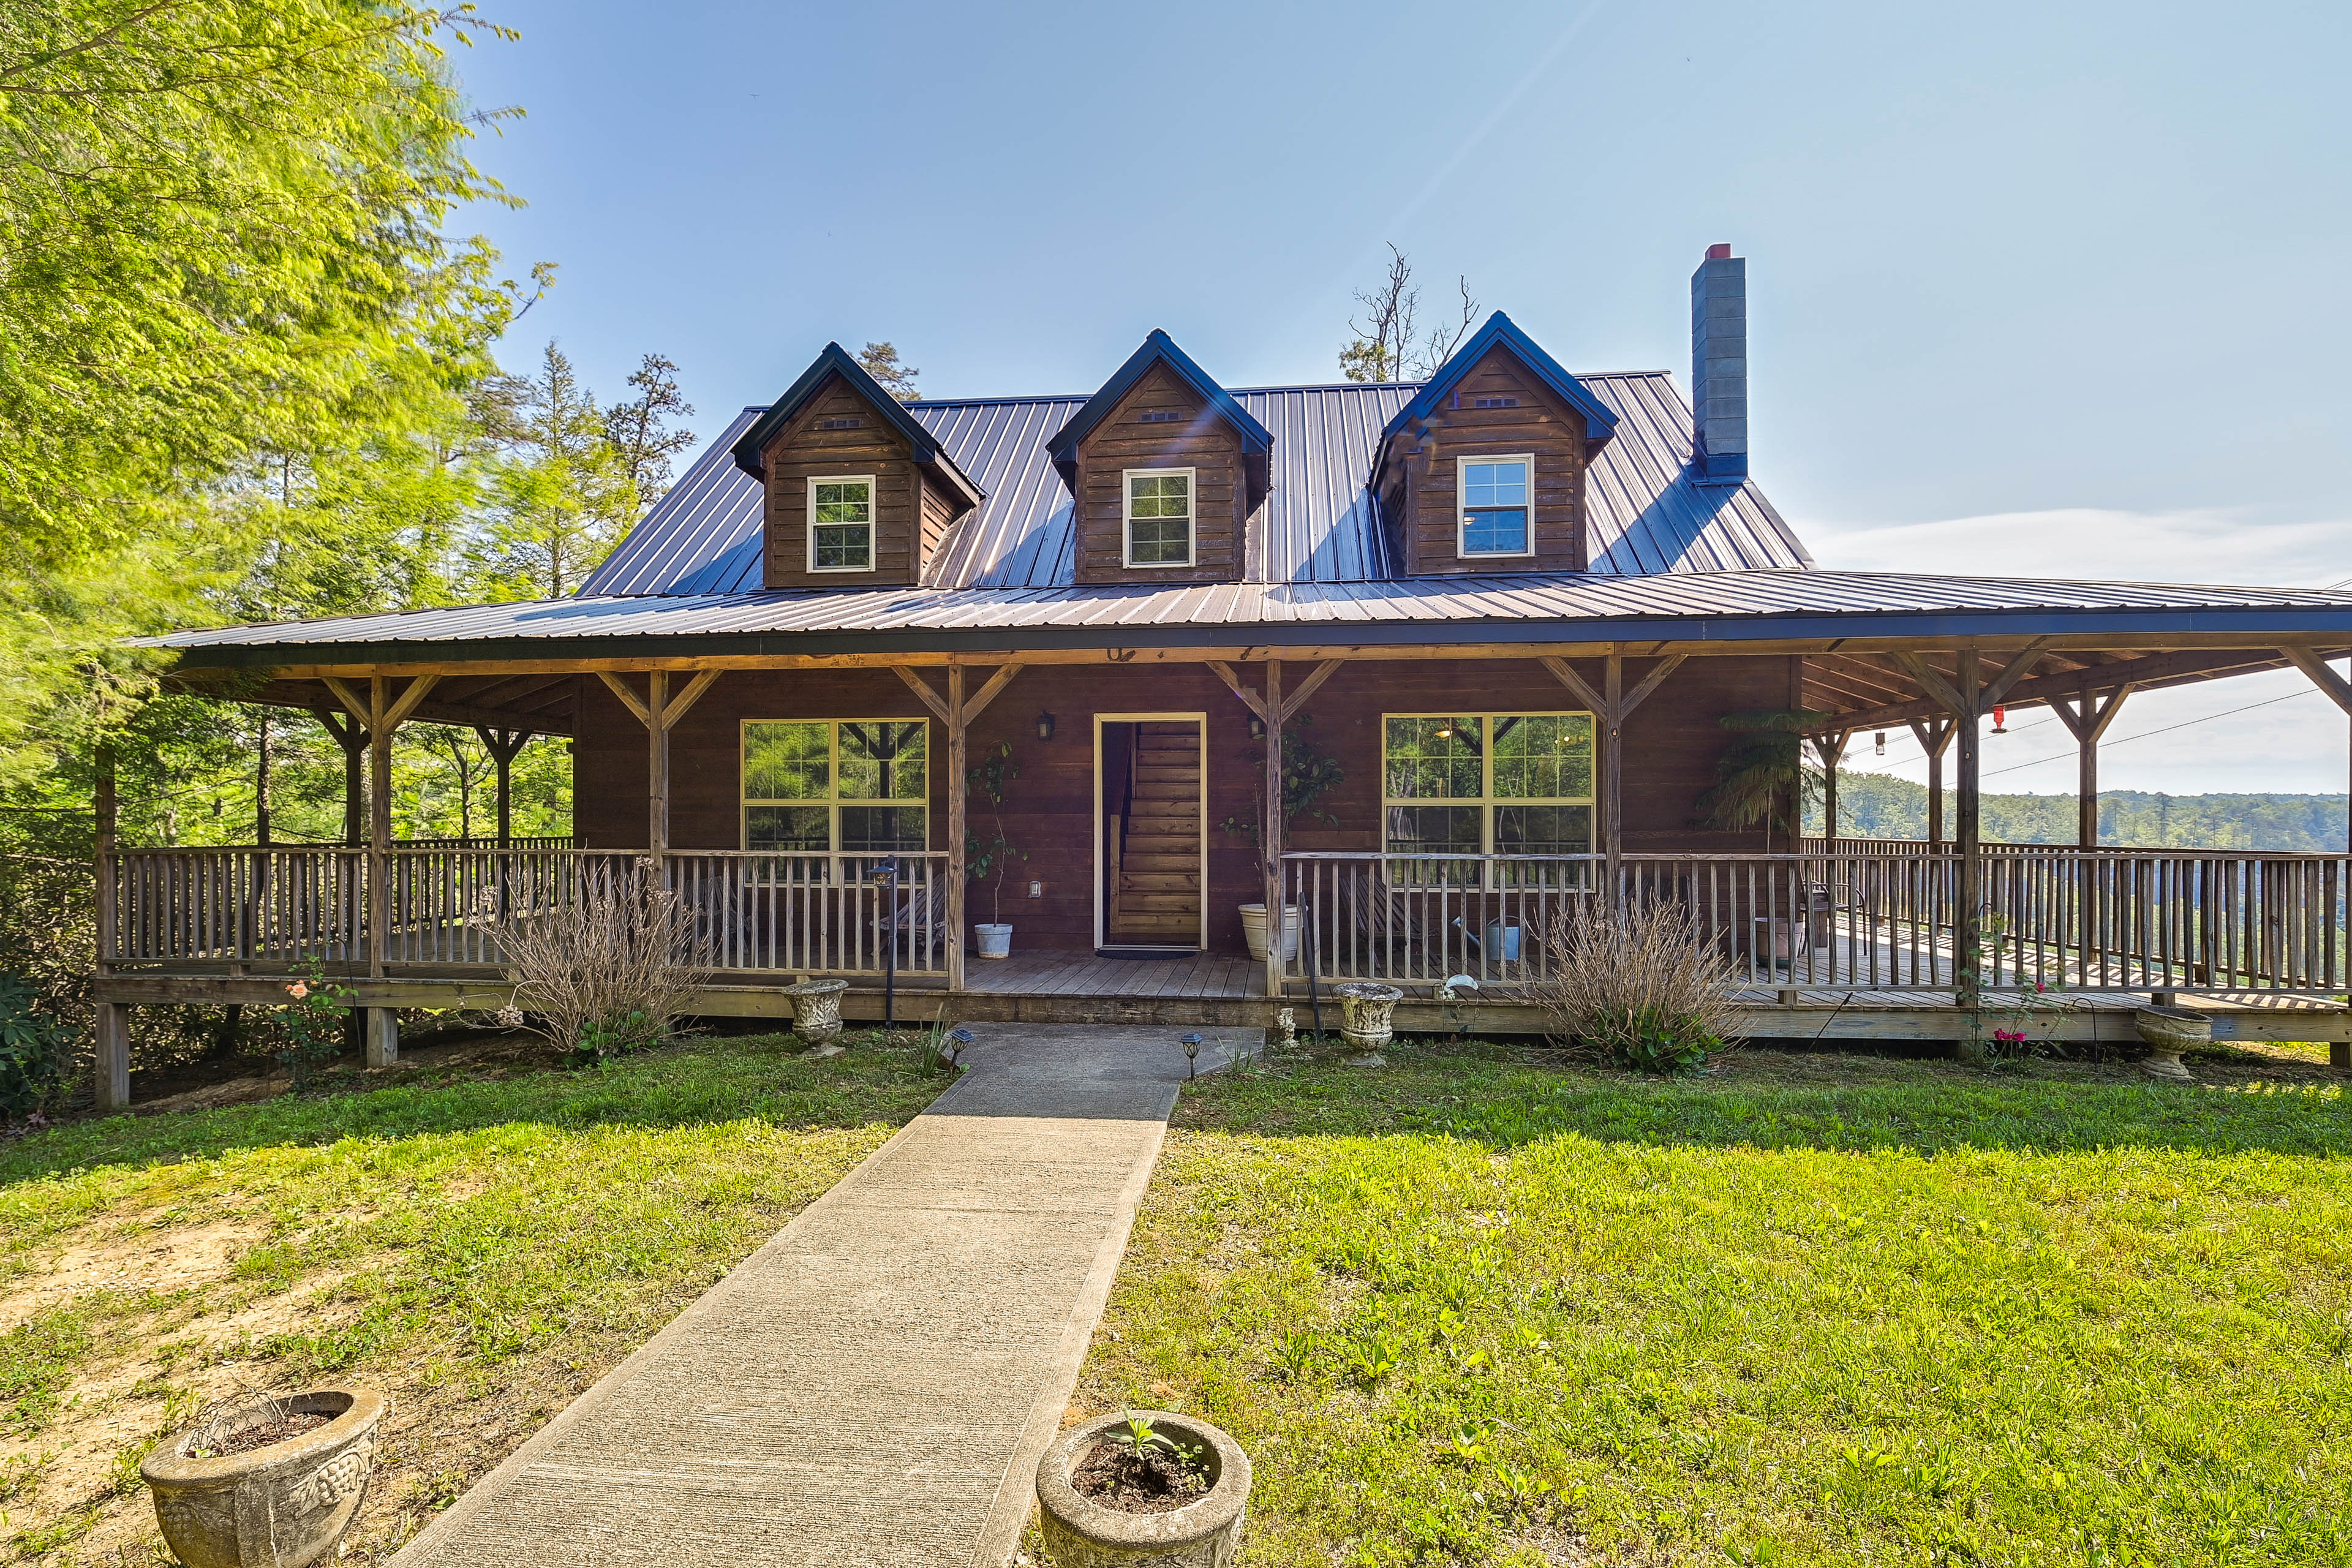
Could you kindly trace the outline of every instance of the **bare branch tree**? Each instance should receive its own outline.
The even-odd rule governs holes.
[[[1365,309],[1364,320],[1350,319],[1349,326],[1355,338],[1339,355],[1342,372],[1350,381],[1371,382],[1425,378],[1434,374],[1470,333],[1478,306],[1467,289],[1466,276],[1457,278],[1461,304],[1458,321],[1432,328],[1425,335],[1419,332],[1420,299],[1409,258],[1391,241],[1391,258],[1382,282],[1373,289],[1357,292],[1355,298]]]
[[[582,860],[579,881],[566,902],[499,920],[492,904],[484,914],[498,924],[499,944],[514,985],[513,1003],[500,1016],[509,1026],[530,1026],[574,1057],[600,1058],[658,1043],[669,1036],[695,991],[708,982],[709,955],[693,910],[664,885],[654,861],[642,858],[628,866]]]
[[[677,384],[677,364],[659,353],[646,353],[639,369],[628,377],[628,385],[638,389],[639,396],[613,405],[605,414],[607,436],[636,490],[641,506],[651,506],[667,488],[673,457],[694,442],[692,430],[669,428],[669,418],[691,416],[696,410],[684,400]]]

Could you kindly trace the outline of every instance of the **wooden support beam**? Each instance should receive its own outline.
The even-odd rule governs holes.
[[[2047,636],[2033,640],[2016,652],[1981,692],[1978,700],[1979,713],[2003,701],[2005,695],[2031,670],[2051,641]]]
[[[111,741],[101,739],[96,747],[94,793],[97,933],[96,970],[100,978],[109,974],[119,945],[116,864],[118,821],[115,751]],[[100,1110],[121,1110],[130,1104],[127,1015],[121,1005],[101,1003],[96,1006],[94,1019],[94,1100]]]
[[[1297,715],[1307,701],[1319,687],[1341,668],[1345,661],[1336,659],[1320,662],[1285,700],[1283,712],[1286,720]]]
[[[1823,771],[1824,785],[1824,838],[1833,841],[1839,837],[1838,781],[1840,765],[1851,742],[1853,731],[1843,730],[1810,737]]]
[[[610,671],[600,670],[596,672],[603,682],[640,722],[650,731],[654,725],[653,716],[646,704],[619,676]]]
[[[942,723],[951,727],[955,724],[956,706],[943,698],[926,681],[907,666],[896,665],[890,667],[895,674],[921,700],[929,710]],[[950,673],[957,667],[950,666]]]
[[[999,667],[975,695],[958,705],[952,700],[952,694],[960,686],[961,666],[950,665],[950,707],[960,717],[960,722],[968,726],[996,699],[1024,668],[1020,663],[1007,663]]]
[[[511,766],[520,750],[533,736],[533,731],[507,730],[476,725],[475,731],[493,758],[495,768],[495,807],[497,841],[500,848],[509,847],[511,837]]]
[[[1604,729],[1602,761],[1604,770],[1603,824],[1607,894],[1613,907],[1622,898],[1622,722],[1625,710],[1622,654],[1612,649],[1604,661],[1603,710],[1601,720]]]
[[[1604,697],[1591,687],[1564,658],[1546,655],[1538,661],[1589,709],[1594,711],[1597,718],[1607,718],[1608,704]]]
[[[94,1006],[95,1063],[95,1100],[99,1110],[121,1110],[130,1107],[131,1099],[127,1005],[101,1002]]]
[[[669,765],[668,671],[648,671],[647,710],[648,756],[647,789],[649,853],[658,866],[668,847]]]
[[[1265,728],[1265,801],[1261,843],[1264,864],[1266,944],[1264,994],[1279,998],[1287,972],[1284,956],[1287,927],[1282,860],[1284,835],[1283,739],[1285,715],[1282,659],[1265,660],[1265,690],[1263,717]]]
[[[1232,692],[1255,716],[1264,723],[1268,716],[1265,703],[1259,696],[1242,684],[1232,664],[1214,659],[1206,661],[1207,668],[1218,676]]]
[[[1979,654],[1974,643],[1960,647],[1954,695],[1958,752],[1956,847],[1959,859],[1954,931],[1956,1003],[1973,1016],[1979,1011],[1983,989],[1980,952],[1983,879],[1980,800],[1981,710]]]
[[[1667,657],[1625,696],[1617,717],[1621,722],[1635,710],[1651,695],[1685,662],[1686,656],[1677,654]]]
[[[2102,701],[2095,693],[2086,674],[2084,685],[2074,699],[2053,695],[2048,705],[2074,737],[2078,746],[2078,846],[2095,848],[2098,842],[2098,743],[2134,687],[2128,683],[2116,686]]]
[[[1909,726],[1926,754],[1928,763],[1927,841],[1931,850],[1943,844],[1943,758],[1956,734],[1956,722],[1948,717],[1910,720]]]
[[[364,731],[371,721],[373,710],[368,700],[343,680],[331,676],[321,677],[321,684],[341,703],[356,723]]]
[[[994,694],[988,688],[969,706],[963,697],[965,671],[961,665],[948,667],[948,691],[945,702],[948,747],[947,894],[948,941],[946,948],[949,989],[964,990],[967,881],[968,752],[968,717]],[[913,676],[903,667],[894,667],[912,681]],[[1000,681],[1010,678],[1000,670]]]
[[[2352,714],[2352,684],[2331,669],[2310,648],[2282,647],[2278,651],[2347,714]]]

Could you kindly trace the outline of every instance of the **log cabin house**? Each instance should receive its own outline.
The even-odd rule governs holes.
[[[1265,1023],[1349,978],[1402,985],[1401,1027],[1539,1028],[1523,987],[1556,961],[1550,922],[1577,900],[1671,895],[1737,963],[1761,1036],[1960,1038],[1995,1010],[2063,986],[2056,1032],[2127,1038],[2131,1007],[2153,996],[2207,1007],[2222,1033],[2344,1042],[2346,858],[2098,847],[2096,744],[2127,693],[2294,665],[2352,710],[2352,689],[2322,661],[2352,650],[2352,598],[2297,590],[1822,572],[1748,472],[1745,262],[1717,246],[1692,276],[1692,402],[1665,371],[1574,374],[1498,311],[1426,383],[1229,389],[1158,331],[1090,395],[897,402],[831,344],[772,404],[745,409],[572,598],[185,632],[167,637],[180,684],[317,711],[353,757],[350,845],[163,850],[113,845],[101,798],[100,1098],[128,1098],[121,1007],[162,1001],[270,1002],[295,961],[325,955],[368,1007],[371,1060],[396,1053],[395,1007],[500,1005],[498,922],[565,897],[593,864],[649,866],[695,909],[713,964],[709,1013],[783,1016],[793,980],[845,975],[850,1016],[925,1016]],[[1840,837],[1832,767],[1829,837],[1796,842],[1701,820],[1732,712],[1800,710],[1825,763],[1856,735],[1908,726],[1938,768],[1927,843]],[[503,760],[532,735],[568,739],[575,762],[575,843],[406,846],[390,837],[388,736],[409,720],[478,725]],[[2084,838],[2074,848],[1986,845],[1976,828],[1980,719],[1998,706],[2053,708],[2081,743]],[[1299,940],[1247,955],[1245,905],[1297,910]],[[1324,785],[1304,810],[1283,795],[1285,748]],[[1010,957],[978,957],[972,927],[1010,924]],[[975,880],[964,848],[1011,844]]]

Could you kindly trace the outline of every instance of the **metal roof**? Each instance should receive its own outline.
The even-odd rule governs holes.
[[[1599,574],[1131,587],[867,588],[849,591],[675,594],[511,603],[183,632],[155,640],[193,666],[289,663],[289,647],[309,649],[311,662],[397,662],[403,656],[446,657],[457,642],[477,658],[530,658],[584,652],[739,653],[1358,644],[2000,637],[2082,634],[2137,637],[2187,631],[2271,637],[2352,635],[2352,595],[2287,589],[1962,577],[1780,569],[1612,575]]]
[[[1597,452],[1586,477],[1591,571],[1601,575],[1808,568],[1812,558],[1756,486],[1696,483],[1690,410],[1667,371],[1585,375],[1579,383],[1617,416],[1616,436]],[[1254,520],[1261,548],[1247,574],[1256,581],[1292,584],[1374,583],[1396,576],[1368,487],[1382,428],[1422,390],[1422,384],[1345,384],[1236,391],[1234,399],[1274,437],[1270,493]],[[952,527],[924,575],[927,587],[1069,587],[1075,583],[1070,499],[1046,446],[1088,400],[1076,396],[910,403],[905,411],[937,437],[949,460],[985,493],[982,504]],[[583,595],[745,594],[761,589],[761,486],[735,467],[730,450],[765,413],[755,407],[740,415],[584,584]]]

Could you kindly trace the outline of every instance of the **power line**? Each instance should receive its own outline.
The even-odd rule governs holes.
[[[2315,688],[2307,688],[2275,698],[2170,725],[2104,742],[2105,747],[2110,748],[2141,739],[2148,738],[2218,719],[2252,710],[2298,698],[2320,694]],[[1980,777],[1990,777],[2063,759],[2068,753],[2058,753],[2051,756],[2014,764],[1980,774]]]

